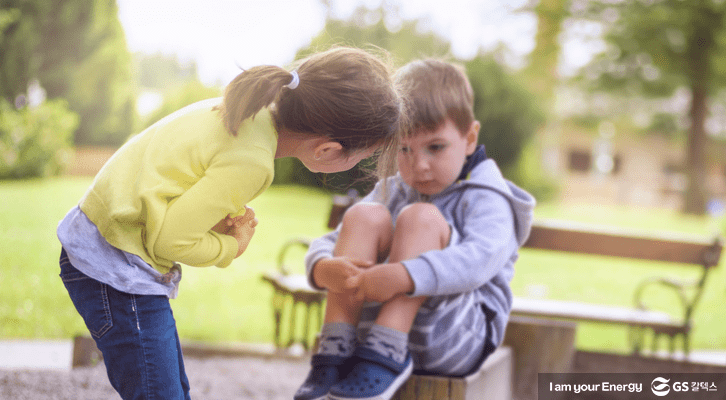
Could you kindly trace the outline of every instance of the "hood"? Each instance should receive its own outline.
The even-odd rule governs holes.
[[[504,178],[494,160],[488,159],[478,164],[471,172],[468,179],[459,182],[448,189],[457,190],[476,187],[496,191],[506,198],[509,202],[516,220],[515,225],[517,240],[520,245],[524,244],[529,236],[534,217],[534,208],[536,204],[535,198],[523,189]]]

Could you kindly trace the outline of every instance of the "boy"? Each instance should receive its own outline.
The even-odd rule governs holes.
[[[329,291],[319,349],[312,359],[312,371],[295,396],[296,400],[326,399],[390,399],[415,369],[422,373],[463,376],[475,371],[502,341],[512,301],[510,283],[519,247],[529,235],[535,201],[532,196],[504,179],[494,161],[486,158],[483,146],[476,146],[480,124],[473,116],[473,91],[463,70],[451,64],[436,60],[410,62],[395,75],[406,99],[410,128],[402,139],[397,161],[399,175],[378,183],[371,194],[347,211],[338,230],[316,240],[305,258],[311,285]]]

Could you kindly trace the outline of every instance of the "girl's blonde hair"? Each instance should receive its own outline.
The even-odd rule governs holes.
[[[307,134],[324,136],[340,143],[348,153],[380,145],[387,149],[391,147],[401,126],[402,102],[393,85],[389,63],[382,58],[360,49],[345,47],[335,47],[326,51],[314,54],[297,62],[295,70],[299,77],[299,85],[293,89],[287,86],[293,79],[292,73],[283,68],[275,66],[257,66],[244,71],[234,78],[225,90],[223,103],[218,107],[224,123],[230,134],[236,135],[242,121],[255,115],[262,109],[269,106],[277,129]],[[390,169],[390,166],[379,166],[379,169]],[[390,154],[387,150],[382,154]]]

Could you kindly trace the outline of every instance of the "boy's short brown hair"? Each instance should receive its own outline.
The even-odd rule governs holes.
[[[395,82],[401,90],[406,106],[408,134],[416,133],[421,131],[432,132],[438,129],[445,121],[447,117],[453,122],[461,134],[467,133],[474,119],[473,107],[474,97],[473,90],[463,67],[455,64],[436,59],[425,59],[411,62],[399,69],[395,76]]]

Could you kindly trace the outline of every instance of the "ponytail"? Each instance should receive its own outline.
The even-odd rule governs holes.
[[[273,66],[256,66],[237,75],[225,89],[223,102],[215,108],[219,110],[224,124],[231,135],[236,136],[241,123],[248,118],[253,117],[262,109],[270,105],[277,98],[283,87],[289,84],[294,76],[281,67]]]
[[[322,136],[341,144],[346,153],[384,144],[384,148],[398,150],[393,144],[402,125],[402,100],[392,82],[389,60],[360,49],[344,47],[334,47],[326,51],[314,54],[295,63],[295,70],[291,73],[278,66],[258,66],[242,72],[225,89],[223,103],[217,107],[226,129],[235,137],[242,122],[274,103],[270,110],[275,128],[279,131],[285,130],[306,135]],[[384,163],[392,166],[392,161]]]

